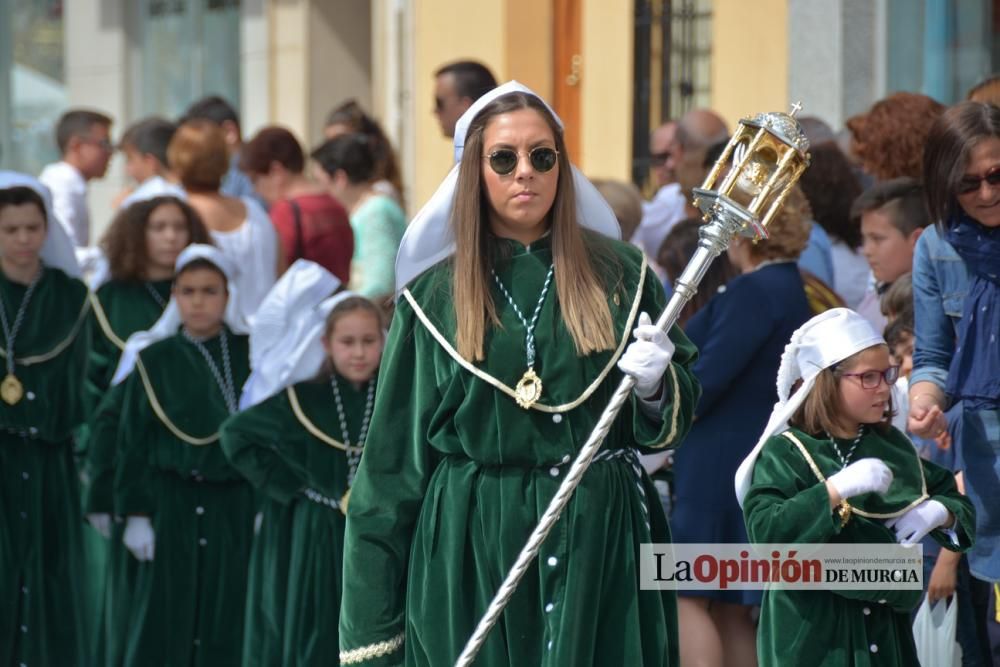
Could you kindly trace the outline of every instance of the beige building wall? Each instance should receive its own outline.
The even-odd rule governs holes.
[[[581,113],[581,154],[575,158],[578,165],[588,177],[630,180],[633,100],[633,24],[634,14],[631,1],[584,0],[582,40],[583,59]]]
[[[713,31],[711,65],[712,107],[724,116],[732,130],[740,118],[760,112],[788,110],[788,93],[789,61],[787,25],[788,19],[788,0],[716,0],[713,7]]]

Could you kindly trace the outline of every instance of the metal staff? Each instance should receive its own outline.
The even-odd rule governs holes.
[[[743,119],[701,188],[694,189],[694,202],[704,214],[705,224],[700,228],[698,248],[674,286],[674,291],[665,309],[655,323],[663,330],[669,331],[687,302],[692,298],[711,263],[722,253],[738,233],[756,239],[767,238],[766,227],[783,204],[794,185],[809,163],[808,142],[794,116],[802,107],[795,103],[790,114],[778,113],[759,114],[752,119]],[[619,384],[602,415],[499,589],[456,662],[456,667],[469,667],[472,663],[553,526],[565,508],[635,384],[635,380],[627,374]],[[723,182],[717,183],[728,167]],[[746,207],[738,201],[750,200]]]

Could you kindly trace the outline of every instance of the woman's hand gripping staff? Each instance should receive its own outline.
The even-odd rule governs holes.
[[[676,348],[665,332],[653,323],[648,313],[642,312],[633,333],[636,340],[626,349],[617,364],[620,370],[636,380],[634,391],[639,398],[646,400],[654,400],[659,397],[662,387],[662,380]]]

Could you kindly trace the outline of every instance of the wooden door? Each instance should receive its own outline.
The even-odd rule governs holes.
[[[581,87],[584,83],[584,65],[582,57],[582,0],[552,0],[554,4],[553,19],[554,72],[553,83],[553,106],[564,123],[567,148],[573,161],[578,162],[583,158],[580,154],[581,116]]]

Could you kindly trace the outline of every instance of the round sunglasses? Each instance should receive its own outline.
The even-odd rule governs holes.
[[[493,171],[499,175],[507,175],[513,172],[517,166],[521,154],[514,149],[496,149],[483,157],[488,160]],[[540,173],[545,173],[550,171],[557,165],[558,151],[549,147],[537,147],[526,153],[533,169]]]
[[[969,194],[979,191],[984,180],[991,188],[1000,185],[1000,168],[995,168],[981,177],[969,176],[964,176],[959,182],[957,188],[958,194]]]

